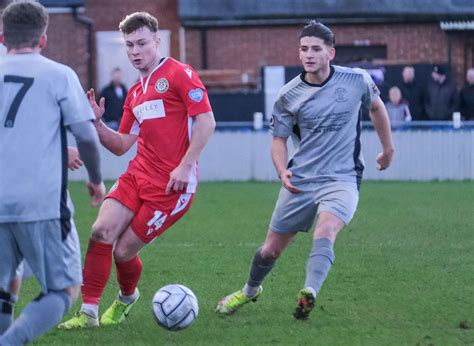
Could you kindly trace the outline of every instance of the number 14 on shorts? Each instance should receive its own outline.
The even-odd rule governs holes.
[[[155,232],[161,228],[166,219],[167,219],[168,215],[164,214],[160,211],[155,211],[153,216],[147,223],[148,228],[147,235],[149,235]]]

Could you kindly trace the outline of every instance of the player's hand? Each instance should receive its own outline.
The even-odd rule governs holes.
[[[69,147],[68,145],[68,168],[73,171],[80,168],[84,164],[80,157],[78,150],[74,147]]]
[[[98,184],[95,184],[91,182],[88,182],[87,185],[91,199],[91,206],[94,208],[99,207],[102,202],[105,196],[106,189],[104,183],[102,182]]]
[[[88,96],[89,103],[94,113],[96,118],[96,122],[98,122],[102,117],[105,111],[105,99],[103,96],[99,101],[99,103],[96,102],[95,91],[92,87],[87,93],[87,98]]]
[[[378,154],[376,159],[377,165],[376,164],[376,169],[380,171],[384,170],[389,167],[390,164],[392,160],[393,154],[393,150],[388,150],[390,151],[384,151]]]
[[[298,193],[302,191],[293,185],[291,183],[292,172],[291,171],[287,169],[280,174],[280,177],[283,187],[285,187],[289,192],[294,193]]]
[[[173,170],[170,175],[170,179],[166,187],[166,194],[172,193],[174,192],[185,191],[187,188],[189,180],[189,176],[190,172],[194,165],[181,164]]]

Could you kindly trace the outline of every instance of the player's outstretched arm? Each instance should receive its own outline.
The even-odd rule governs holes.
[[[103,121],[99,120],[95,122],[95,127],[97,131],[99,138],[101,144],[115,155],[120,156],[126,153],[133,145],[137,140],[138,136],[130,134],[125,134],[117,132],[111,129],[103,122]]]
[[[178,191],[186,189],[189,179],[189,174],[194,165],[215,129],[215,120],[212,112],[205,113],[202,113],[196,116],[193,128],[189,147],[181,162],[170,174],[170,179],[166,188],[166,193],[169,193],[173,191]]]
[[[393,157],[394,149],[390,127],[390,123],[386,109],[384,103],[378,96],[372,103],[370,110],[370,116],[374,127],[380,140],[382,147],[382,152],[378,154],[376,159],[377,163],[376,169],[383,170],[389,167]]]
[[[292,173],[287,167],[288,152],[287,151],[287,141],[288,137],[273,137],[271,148],[271,153],[274,166],[281,181],[283,186],[289,191],[293,193],[297,193],[301,191],[298,188],[291,184]]]
[[[105,99],[102,97],[97,104],[94,89],[91,88],[87,93],[87,98],[96,118],[95,125],[101,144],[114,154],[120,156],[127,152],[133,145],[139,136],[128,134],[122,134],[111,129],[101,120],[105,110]]]

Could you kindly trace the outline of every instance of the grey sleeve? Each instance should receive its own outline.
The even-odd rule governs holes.
[[[380,92],[378,88],[370,75],[367,71],[360,69],[359,69],[362,73],[365,85],[364,103],[366,104],[367,108],[370,108],[371,104],[379,97],[380,93]]]
[[[294,119],[291,113],[284,107],[282,98],[280,97],[275,103],[274,107],[270,126],[270,130],[274,137],[289,137],[293,131],[293,127]]]
[[[77,146],[81,159],[84,163],[88,172],[89,179],[92,183],[97,184],[102,182],[102,178],[101,174],[100,165],[99,142],[97,133],[91,121],[85,121],[83,122],[75,123],[68,126],[68,128],[74,136],[76,140]]]

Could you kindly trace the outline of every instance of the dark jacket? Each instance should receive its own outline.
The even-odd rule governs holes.
[[[460,95],[460,109],[462,117],[466,120],[474,120],[474,84],[470,85],[467,85],[461,90]]]
[[[122,117],[123,111],[123,107],[127,93],[126,87],[122,83],[120,86],[123,93],[122,97],[119,97],[115,91],[115,86],[111,83],[101,91],[100,98],[103,97],[105,98],[105,112],[103,116],[104,121],[108,122],[111,121],[116,121],[119,123]]]
[[[448,120],[452,119],[452,115],[458,105],[458,94],[456,86],[451,80],[447,78],[442,85],[432,80],[429,83],[424,98],[425,110],[428,116],[428,120]]]
[[[424,110],[423,99],[423,89],[418,83],[414,82],[408,83],[402,82],[399,86],[402,94],[402,98],[408,102],[409,109],[413,120],[427,120],[426,114]]]

